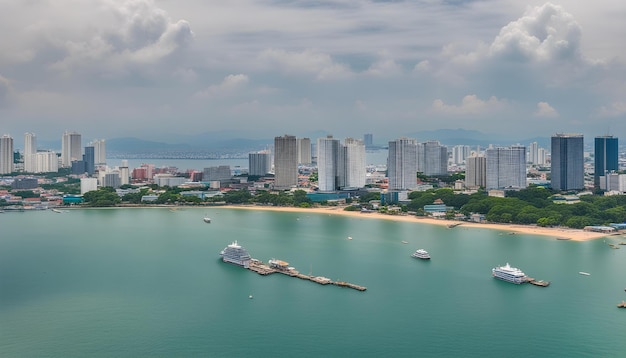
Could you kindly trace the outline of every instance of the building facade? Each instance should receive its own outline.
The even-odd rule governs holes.
[[[389,142],[387,166],[389,185],[389,190],[403,190],[415,188],[417,184],[417,143],[415,139],[407,138],[401,138]]]
[[[366,161],[365,144],[359,140],[351,138],[346,138],[342,147],[341,148],[340,156],[339,185],[341,189],[356,189],[365,187],[366,181]]]
[[[3,135],[0,139],[0,174],[11,174],[14,170],[14,151],[13,138],[8,135]]]
[[[299,164],[308,164],[312,163],[311,142],[310,138],[297,138],[298,161]]]
[[[94,156],[95,164],[98,165],[105,165],[106,163],[106,143],[105,139],[95,139],[91,144],[94,148]]]
[[[24,161],[24,171],[30,173],[36,172],[36,159],[37,149],[36,138],[35,134],[31,133],[25,133],[24,138],[24,151],[23,155]]]
[[[608,173],[618,171],[619,168],[618,163],[619,154],[618,147],[618,138],[611,136],[599,136],[594,138],[594,187],[600,187],[600,177],[604,176]]]
[[[559,133],[551,137],[551,184],[553,189],[558,191],[571,190],[580,190],[584,189],[584,146],[582,134],[563,134]]]
[[[437,141],[426,141],[428,142],[419,143],[417,147],[417,171],[428,176],[438,176],[447,175],[448,161],[448,155],[447,148],[443,146]]]
[[[511,147],[504,147],[490,148],[485,151],[486,165],[486,189],[495,189],[514,188],[518,189],[527,187],[526,172],[526,148],[523,146],[513,146]]]
[[[82,160],[82,138],[80,134],[75,132],[65,132],[62,137],[62,142],[61,163],[63,167],[71,167],[72,161]]]
[[[465,186],[468,188],[476,189],[477,188],[486,188],[486,158],[483,156],[471,156],[466,158],[466,163]]]
[[[59,168],[59,158],[56,152],[46,151],[48,152],[40,152],[36,153],[35,158],[35,173],[39,173],[58,172]]]
[[[264,176],[271,171],[271,157],[269,152],[257,152],[255,153],[249,153],[249,175],[256,176]]]
[[[274,174],[275,172],[274,188],[280,190],[289,189],[297,186],[298,180],[298,172],[297,141],[295,136],[289,135],[283,135],[285,136],[275,137],[274,144]]]
[[[330,136],[317,139],[317,156],[318,178],[318,187],[320,192],[330,192],[339,189],[340,161],[340,141]]]
[[[231,173],[231,169],[229,165],[223,165],[219,166],[204,168],[203,173],[203,182],[216,181],[223,181],[230,180],[232,176]]]

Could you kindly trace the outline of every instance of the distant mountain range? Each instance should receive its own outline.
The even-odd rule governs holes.
[[[106,148],[108,153],[184,152],[194,151],[201,152],[216,152],[229,153],[255,151],[266,149],[273,144],[274,138],[253,139],[256,133],[248,131],[218,131],[186,136],[182,135],[174,136],[167,142],[146,140],[134,137],[111,138],[106,140]],[[447,146],[460,145],[466,145],[486,147],[491,144],[498,146],[507,146],[518,144],[527,146],[533,142],[537,142],[541,147],[550,148],[550,137],[538,137],[522,139],[510,139],[497,135],[489,134],[473,130],[459,129],[440,129],[408,133],[405,137],[414,138],[419,141],[436,140]],[[310,137],[313,143],[316,138],[323,137],[330,133],[321,130],[308,133],[297,137]],[[39,148],[60,148],[62,144],[58,141],[39,141]],[[374,143],[386,147],[388,139],[381,139],[374,136]]]

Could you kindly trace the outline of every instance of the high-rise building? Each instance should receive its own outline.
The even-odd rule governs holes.
[[[41,173],[58,172],[59,166],[59,159],[56,152],[46,151],[48,152],[40,152],[36,153],[35,158],[35,173]]]
[[[529,162],[534,165],[538,165],[539,163],[539,146],[537,142],[531,142],[529,148]]]
[[[86,192],[93,191],[97,190],[97,178],[81,178],[80,181],[81,195],[84,195]]]
[[[405,138],[401,138],[389,142],[387,166],[389,185],[389,190],[402,190],[415,188],[417,184],[417,143],[415,139]]]
[[[611,136],[597,136],[594,141],[594,186],[599,187],[600,183],[600,177],[605,175],[607,172],[616,171],[619,169],[618,164],[618,159],[619,155],[618,148],[618,138]]]
[[[366,148],[368,148],[373,147],[374,143],[373,142],[373,134],[371,134],[367,133],[369,134],[364,134],[364,144]]]
[[[428,141],[423,143],[418,143],[417,148],[417,171],[428,176],[432,176],[447,175],[448,154],[446,147],[441,145],[439,141]]]
[[[269,152],[263,151],[261,152],[249,153],[249,175],[254,176],[264,176],[271,171],[271,157]]]
[[[457,165],[459,164],[463,164],[466,162],[466,158],[470,156],[471,150],[470,146],[466,145],[457,145],[452,148],[452,163]]]
[[[466,158],[466,163],[465,186],[468,188],[474,188],[486,187],[486,158],[483,156],[471,156]]]
[[[580,190],[584,189],[584,146],[582,134],[565,134],[559,133],[551,137],[551,184],[553,189],[558,191],[569,190]]]
[[[94,174],[95,170],[95,158],[94,147],[92,146],[88,146],[84,148],[83,160],[85,163],[85,172],[90,176]]]
[[[298,169],[297,146],[297,141],[295,136],[289,135],[283,135],[285,136],[275,137],[274,144],[274,171],[275,175],[274,186],[275,189],[289,189],[298,185]]]
[[[340,163],[338,172],[339,174],[339,185],[341,189],[355,189],[365,187],[366,181],[366,163],[365,144],[359,140],[351,138],[346,138],[343,145],[340,149]]]
[[[106,164],[106,144],[105,139],[95,139],[91,144],[94,148],[94,156],[95,164],[98,165],[102,165]]]
[[[126,166],[120,166],[119,168],[120,184],[123,185],[130,184],[130,173],[128,165],[126,163]]]
[[[523,146],[513,146],[511,147],[500,147],[490,148],[485,151],[486,163],[486,189],[521,188],[527,188],[526,169],[526,148]]]
[[[82,138],[80,134],[75,132],[65,132],[62,137],[62,143],[61,162],[63,167],[71,167],[71,162],[73,161],[82,160]]]
[[[3,135],[0,139],[0,174],[11,174],[14,170],[14,153],[13,138],[9,135]]]
[[[340,143],[338,139],[335,139],[330,135],[326,137],[317,139],[317,156],[318,178],[318,187],[320,191],[325,192],[334,191],[339,189],[339,184]]]
[[[311,146],[311,142],[310,138],[297,138],[298,161],[298,163],[303,164],[308,164],[312,163]]]
[[[33,173],[37,171],[36,164],[36,159],[37,149],[36,138],[35,134],[31,133],[25,133],[24,138],[24,171],[29,173]]]

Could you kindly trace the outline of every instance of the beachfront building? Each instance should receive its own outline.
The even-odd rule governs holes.
[[[558,133],[551,137],[551,184],[553,189],[558,191],[575,190],[580,190],[584,189],[584,159],[583,134],[568,134]]]
[[[297,138],[298,164],[308,164],[312,163],[311,142],[310,138]]]
[[[340,141],[330,135],[326,137],[317,139],[317,153],[318,175],[318,187],[320,192],[329,192],[337,190],[339,188],[340,162]]]
[[[599,136],[594,138],[594,186],[598,188],[600,185],[601,177],[606,175],[608,173],[618,171],[618,159],[619,155],[618,148],[618,137],[608,136]]]
[[[361,140],[350,138],[346,138],[340,149],[339,185],[341,189],[356,189],[365,187],[367,170],[366,167],[366,163],[365,144]]]
[[[62,142],[61,163],[63,167],[71,167],[72,161],[82,160],[82,143],[81,134],[74,132],[65,132],[62,137]]]
[[[466,163],[465,186],[468,188],[474,189],[486,187],[486,158],[483,156],[471,156],[466,158]]]
[[[0,174],[11,174],[14,170],[14,153],[13,138],[8,135],[3,135],[0,139]]]
[[[485,151],[486,165],[486,189],[496,189],[513,188],[518,189],[527,187],[526,172],[526,148],[523,146],[513,146],[511,147],[502,147],[490,148]]]
[[[249,153],[249,175],[254,176],[264,176],[271,171],[271,157],[269,152],[265,151],[260,151],[262,152]]]
[[[24,138],[24,151],[23,155],[24,163],[24,171],[28,173],[32,173],[36,172],[36,159],[37,149],[36,138],[35,134],[31,133],[25,133]]]
[[[417,140],[409,138],[400,138],[389,142],[387,166],[389,183],[388,190],[403,190],[415,188],[417,184]]]
[[[274,169],[275,175],[274,184],[274,188],[282,190],[296,187],[298,182],[298,174],[297,141],[295,136],[289,135],[279,136],[274,138]]]
[[[428,176],[438,176],[447,175],[448,161],[448,155],[447,148],[443,146],[437,141],[426,141],[428,142],[418,143],[417,148],[417,171]]]

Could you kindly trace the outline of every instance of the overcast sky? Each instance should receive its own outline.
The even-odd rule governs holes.
[[[317,0],[91,0],[0,0],[0,133],[22,139],[24,132],[34,132],[41,139],[59,139],[64,130],[79,131],[85,139],[133,136],[153,140],[202,132],[245,129],[248,138],[268,138],[286,133],[298,135],[314,131],[325,131],[339,138],[374,133],[375,138],[393,138],[423,130],[463,128],[513,138],[547,137],[557,132],[581,132],[588,136],[610,134],[626,138],[626,4],[623,0],[557,0],[550,2],[527,0],[415,0],[405,1]]]

